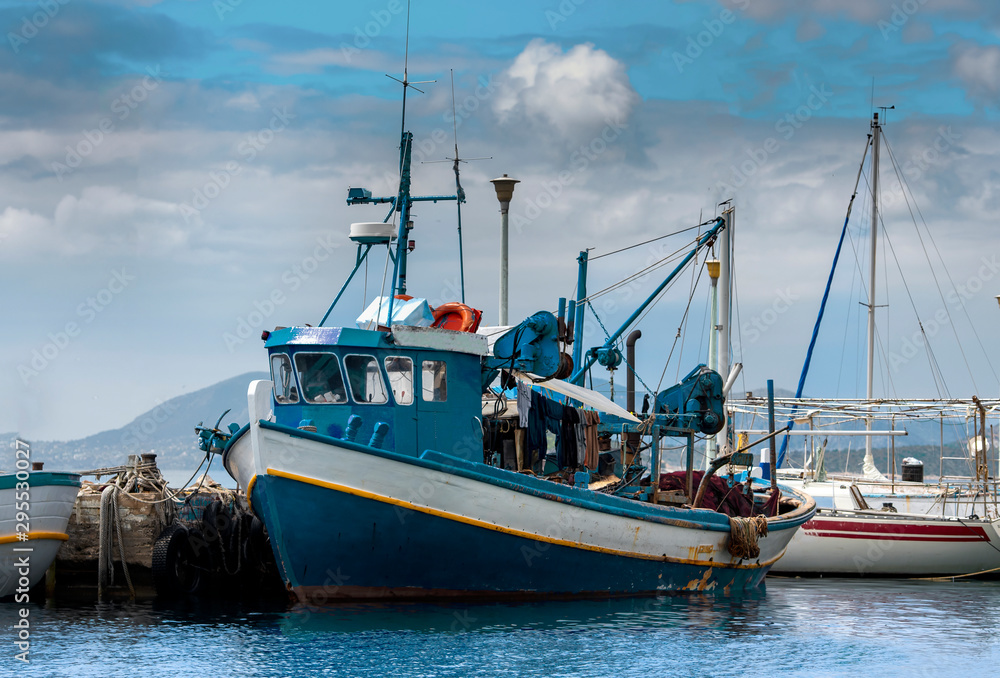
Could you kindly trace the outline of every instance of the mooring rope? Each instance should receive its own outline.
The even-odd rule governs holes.
[[[756,559],[760,554],[758,538],[768,535],[767,517],[759,515],[747,518],[739,517],[729,517],[731,530],[728,549],[732,556],[742,559]]]
[[[111,522],[112,500],[116,487],[109,485],[102,491],[99,514],[99,541],[98,564],[98,595],[99,599],[103,598],[104,588],[113,585],[114,573],[112,555],[112,527]]]
[[[116,485],[107,485],[101,493],[99,520],[98,586],[98,598],[102,599],[105,589],[114,585],[113,541],[116,534],[120,560],[131,598],[135,598],[135,591],[130,575],[126,560],[124,541],[122,536],[121,517],[119,509],[118,494],[120,490]]]
[[[113,517],[119,549],[119,554],[124,574],[130,593],[130,598],[135,599],[135,590],[131,580],[125,554],[124,539],[123,541],[121,524],[122,520],[118,508],[118,489],[115,485],[113,490],[112,497]]]

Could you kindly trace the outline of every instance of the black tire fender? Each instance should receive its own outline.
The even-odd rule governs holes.
[[[158,596],[195,593],[201,590],[207,579],[208,554],[204,546],[204,539],[198,530],[190,531],[183,525],[175,523],[165,529],[154,544],[152,554],[152,576]]]

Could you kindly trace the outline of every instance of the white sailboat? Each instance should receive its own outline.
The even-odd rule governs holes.
[[[786,399],[783,404],[790,419],[805,414],[810,426],[825,414],[839,419],[838,429],[823,429],[823,436],[861,435],[865,442],[863,476],[828,477],[821,469],[811,475],[803,469],[777,471],[782,484],[803,489],[817,498],[818,512],[791,541],[785,555],[772,571],[783,573],[879,575],[887,576],[964,575],[1000,570],[1000,538],[995,483],[989,480],[985,416],[1000,403],[973,398],[973,403],[950,402],[953,410],[965,407],[976,414],[976,444],[972,445],[975,476],[960,487],[911,481],[898,481],[880,474],[874,462],[873,439],[906,434],[895,429],[895,417],[901,412],[931,411],[948,406],[945,402],[887,401],[874,397],[876,278],[878,227],[878,170],[882,128],[875,112],[870,134],[872,211],[868,295],[866,400],[856,402],[800,400],[801,392],[816,336],[814,332],[796,399]],[[730,401],[730,413],[752,413],[761,403]],[[844,430],[846,422],[864,422],[864,430]],[[878,430],[877,422],[892,419],[891,430]]]

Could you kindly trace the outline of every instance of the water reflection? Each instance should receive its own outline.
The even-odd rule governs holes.
[[[439,604],[413,603],[361,603],[324,606],[294,605],[283,617],[281,627],[285,633],[352,633],[362,631],[405,631],[435,633],[498,633],[527,630],[576,632],[599,630],[644,633],[666,628],[725,629],[738,625],[737,632],[744,632],[758,626],[756,622],[765,596],[761,590],[744,596],[681,595],[641,598],[503,603],[461,603]]]
[[[1000,635],[1000,582],[935,583],[880,580],[769,579],[767,590],[732,596],[676,595],[653,598],[484,604],[359,604],[313,607],[275,603],[244,604],[198,601],[32,606],[32,667],[18,675],[136,675],[138,667],[151,667],[153,675],[386,675],[494,676],[501,675],[589,676],[646,674],[727,676],[757,673],[812,677],[865,671],[873,675],[926,676],[986,675],[996,667]],[[20,606],[0,603],[0,628],[11,628]]]

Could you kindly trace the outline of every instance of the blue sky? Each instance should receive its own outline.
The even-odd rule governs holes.
[[[1000,167],[1000,6],[988,1],[738,0],[646,3],[587,0],[487,3],[414,0],[410,20],[410,79],[438,81],[408,99],[408,118],[420,159],[441,160],[453,152],[449,71],[454,71],[462,156],[492,158],[463,166],[467,299],[495,323],[499,215],[489,179],[506,172],[521,179],[511,209],[511,318],[549,307],[574,291],[576,252],[594,247],[593,256],[699,223],[729,197],[737,204],[738,350],[746,368],[738,389],[759,388],[767,378],[793,389],[850,195],[874,106],[891,106],[885,132],[915,201],[918,229],[883,152],[883,217],[890,240],[881,242],[880,374],[877,389],[883,396],[937,396],[926,352],[914,343],[921,319],[950,396],[997,395],[997,377],[985,353],[1000,328],[997,216]],[[0,272],[6,321],[0,429],[39,439],[70,439],[121,425],[161,401],[267,364],[258,333],[276,325],[317,323],[354,262],[349,223],[381,219],[384,213],[344,205],[348,185],[391,193],[399,129],[399,90],[385,74],[401,74],[406,24],[405,2],[119,1],[0,2]],[[863,182],[807,395],[860,396],[861,282],[868,230]],[[671,383],[705,356],[705,281],[693,296],[684,346],[662,371],[689,295],[689,275],[646,317],[638,367],[650,385]],[[410,290],[437,302],[456,298],[457,274],[454,205],[438,204],[417,210]],[[589,288],[599,290],[683,245],[683,237],[594,262]],[[606,326],[617,326],[659,280],[652,276],[594,303]],[[383,257],[349,290],[334,322],[349,324],[381,283]],[[454,188],[449,164],[416,165],[415,190],[438,194]]]

